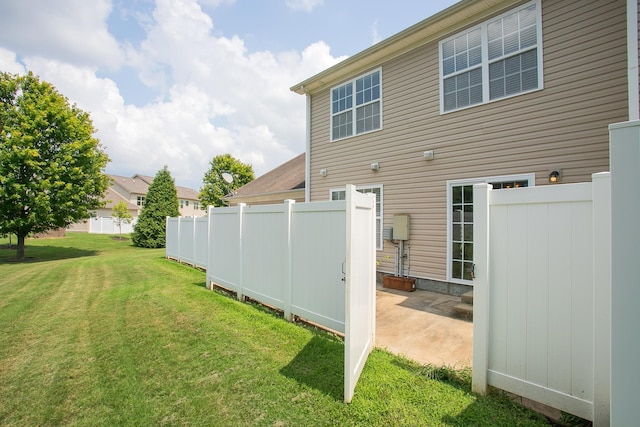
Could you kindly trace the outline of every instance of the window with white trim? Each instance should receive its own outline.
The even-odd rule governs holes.
[[[379,69],[373,72],[355,79],[340,86],[331,89],[331,140],[333,141],[376,130],[381,128],[381,70]]]
[[[356,186],[356,191],[367,194],[368,193],[373,193],[376,197],[376,245],[377,250],[383,250],[382,227],[382,216],[383,196],[382,185],[376,185],[372,186]],[[330,192],[330,200],[345,200],[346,196],[346,189],[332,189]]]
[[[137,206],[144,207],[144,205],[146,198],[145,196],[137,196],[136,201]]]
[[[490,183],[494,189],[507,189],[533,186],[535,181],[534,173],[524,175],[483,178],[471,180],[451,181],[447,182],[448,216],[448,255],[447,276],[450,281],[458,283],[471,284],[472,279],[473,253],[473,185],[479,183]]]
[[[535,0],[440,42],[440,95],[442,113],[528,92],[542,88],[542,45],[540,0]]]

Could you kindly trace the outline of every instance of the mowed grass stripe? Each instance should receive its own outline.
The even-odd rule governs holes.
[[[204,288],[205,273],[164,259],[164,251],[133,248],[128,241],[120,241],[104,236],[78,234],[47,241],[29,241],[28,256],[34,255],[39,262],[0,265],[0,296],[12,302],[0,306],[0,426],[58,425],[124,425],[307,426],[350,425],[384,426],[389,425],[456,425],[539,426],[547,424],[539,417],[501,398],[475,396],[469,392],[469,381],[457,383],[435,379],[421,366],[376,349],[369,358],[351,405],[342,404],[344,342],[328,333],[290,323],[265,308],[241,302]],[[10,256],[0,250],[0,259]]]

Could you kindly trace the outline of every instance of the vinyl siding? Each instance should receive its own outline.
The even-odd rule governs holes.
[[[330,143],[330,95],[328,89],[312,95],[311,108],[310,193],[311,201],[328,200],[330,189],[350,184],[363,185],[383,185],[384,227],[390,227],[396,213],[410,213],[410,275],[446,281],[447,216],[446,181],[492,176],[535,173],[537,186],[546,184],[549,171],[554,168],[562,168],[562,183],[589,181],[592,173],[609,170],[608,125],[627,120],[626,4],[624,0],[610,1],[542,1],[544,89],[440,115],[438,42],[428,43],[382,65],[383,130]],[[391,243],[385,242],[384,251],[378,253],[381,271],[392,272],[394,251]],[[434,161],[424,161],[424,150],[434,150]],[[377,161],[381,165],[378,172],[371,171],[369,164]],[[319,170],[327,168],[328,176],[320,177]],[[445,38],[463,29],[454,28]]]

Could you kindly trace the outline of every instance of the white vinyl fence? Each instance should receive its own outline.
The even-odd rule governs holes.
[[[175,218],[167,218],[166,225],[166,257],[201,268],[206,268],[208,257],[208,243],[209,233],[208,228],[209,226],[207,217],[179,217]]]
[[[283,311],[286,319],[297,317],[345,334],[345,378],[344,401],[350,403],[359,376],[374,343],[375,329],[375,195],[358,193],[353,185],[347,185],[346,200],[297,204],[291,199],[280,205],[248,206],[241,204],[233,207],[209,208],[207,218],[208,247],[203,238],[205,227],[198,231],[199,219],[192,224],[185,218],[167,218],[166,256],[194,264],[202,263],[202,256],[206,255],[206,279],[208,288],[214,285],[236,292],[238,299],[249,298]]]
[[[601,425],[608,425],[609,404],[610,292],[610,253],[611,231],[610,176],[609,172],[593,175],[592,183],[569,184],[493,191],[488,183],[474,186],[474,247],[475,253],[473,387],[476,392],[485,393],[490,385],[596,422]]]
[[[89,233],[100,234],[120,234],[120,227],[117,226],[114,218],[110,217],[99,217],[95,218],[89,218]],[[122,223],[122,234],[128,234],[133,232],[133,228],[136,222],[136,218],[129,224]]]

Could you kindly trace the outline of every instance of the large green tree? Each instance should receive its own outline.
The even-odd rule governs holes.
[[[231,193],[240,187],[250,182],[254,179],[254,172],[252,166],[241,162],[233,157],[229,154],[225,154],[215,156],[210,163],[210,167],[203,179],[204,184],[200,191],[199,197],[204,210],[208,206],[214,206],[218,207],[224,205],[223,198],[227,194]]]
[[[156,175],[149,188],[143,207],[132,235],[132,241],[135,246],[149,248],[158,248],[165,247],[166,241],[166,217],[176,217],[180,215],[176,186],[174,181],[166,166],[156,174]]]
[[[90,213],[103,205],[102,198],[109,184],[108,178],[103,172],[109,160],[98,139],[93,136],[95,131],[89,114],[74,106],[49,83],[40,80],[35,74],[17,75],[1,72],[0,77],[0,232],[17,234],[17,259],[24,258],[25,237],[30,233],[36,233],[67,226],[80,220],[90,218]]]

